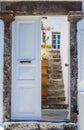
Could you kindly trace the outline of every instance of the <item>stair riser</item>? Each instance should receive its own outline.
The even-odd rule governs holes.
[[[48,88],[51,89],[58,90],[59,89],[63,89],[64,87],[64,85],[58,85],[60,86],[56,85],[49,85],[48,83]]]
[[[50,59],[48,60],[48,64],[51,64],[57,62],[55,63],[61,62],[61,59],[59,58],[55,58],[57,59]]]
[[[68,105],[63,105],[65,104],[61,105],[60,104],[52,105],[54,104],[48,105],[47,103],[47,108],[44,104],[43,109],[67,109],[68,107]]]
[[[47,54],[49,55],[56,56],[60,56],[60,51],[47,50]]]
[[[48,97],[47,102],[50,103],[54,104],[60,102],[65,101],[65,97],[63,98],[64,97],[60,98],[62,97],[58,98],[49,98]]]
[[[57,74],[59,75],[55,74],[51,74],[47,76],[51,79],[61,79],[62,78],[62,74]]]
[[[48,69],[48,74],[52,74],[50,73],[54,74],[52,73],[58,74],[62,74],[62,70],[58,69],[54,70],[52,69]]]
[[[49,79],[49,83],[48,81],[49,85],[63,85],[63,80],[58,80],[60,81],[56,80],[58,81],[50,80]]]
[[[49,91],[48,89],[48,95],[50,96],[54,95],[52,96],[64,96],[64,94],[65,96],[64,91],[59,92],[57,91]]]
[[[47,103],[45,104],[51,105],[55,104],[55,105],[59,103],[59,105],[62,104],[62,101],[58,100],[52,101],[54,100],[49,100],[45,102]]]

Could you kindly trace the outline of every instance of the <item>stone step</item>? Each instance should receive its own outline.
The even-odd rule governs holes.
[[[54,73],[58,74],[62,74],[62,69],[56,69],[50,68],[52,69],[48,69],[47,71],[49,74]]]
[[[51,122],[51,121],[62,121],[68,119],[67,117],[69,112],[67,111],[69,110],[63,110],[65,109],[59,110],[55,109],[54,111],[54,109],[50,110],[46,109],[47,110],[43,109],[42,110],[42,115],[43,119]],[[63,130],[59,128],[56,129],[55,127],[51,129],[50,128],[48,129],[44,129],[47,130]],[[72,129],[68,129],[66,130],[70,130]],[[43,128],[42,130],[44,130]],[[54,123],[55,122],[53,122],[53,123]]]
[[[54,74],[52,71],[49,71],[50,72],[52,72],[48,74],[49,80],[50,78],[53,79],[59,79],[64,77],[61,75],[63,75],[62,72],[58,72],[58,70],[56,73],[56,70]],[[48,71],[47,71],[47,72],[48,72]]]
[[[58,66],[63,66],[61,64],[61,60],[55,61],[57,60],[48,60],[48,64],[49,68],[51,65],[53,68],[53,65]]]
[[[59,104],[48,104],[48,102],[46,106],[45,104],[43,105],[42,103],[42,109],[68,109],[68,104],[61,104],[63,103]]]
[[[58,63],[54,64],[56,63],[52,64],[53,63],[49,64],[48,63],[47,69],[50,70],[54,71],[55,70],[62,70],[62,67],[60,62]]]
[[[48,59],[48,66],[51,65],[61,65],[61,61],[55,62],[50,61],[52,60],[49,61]]]
[[[51,59],[57,58],[61,58],[60,54],[55,54],[57,53],[53,54],[49,54],[47,55],[48,59],[52,58]]]
[[[62,68],[61,64],[49,64],[47,67],[47,69],[52,70],[62,70]]]
[[[49,66],[47,67],[48,71],[54,71],[52,72],[59,70],[57,71],[62,71],[62,67],[60,65],[56,66],[57,65],[51,65],[53,66]]]
[[[48,83],[47,87],[48,85],[48,89],[51,88],[55,90],[60,89],[64,89],[64,85],[58,85],[60,86],[56,85],[49,85]]]
[[[63,79],[48,79],[48,87],[52,89],[54,88],[56,90],[57,89],[64,88],[64,84]]]
[[[77,123],[70,123],[70,120],[68,124],[68,122],[67,123],[63,122],[56,122],[58,123],[54,122],[47,122],[47,120],[49,121],[54,121],[52,120],[53,119],[49,120],[48,119],[50,119],[47,115],[47,118],[46,120],[45,117],[40,120],[42,121],[22,121],[24,122],[20,121],[14,121],[16,122],[13,121],[4,123],[4,130],[77,130]],[[59,111],[55,112],[57,113],[54,120],[55,121],[59,121],[57,120],[62,121],[68,121],[67,116],[68,114],[68,112],[66,111]],[[52,114],[50,115],[53,115],[49,117],[51,117],[54,115]],[[42,114],[45,114],[43,111]]]
[[[60,50],[51,49],[47,49],[47,53],[54,54],[54,53],[59,54],[60,54]]]
[[[49,105],[55,105],[59,104],[57,105],[66,104],[66,101],[62,101],[58,102],[60,101],[56,102],[48,102],[47,98],[46,100],[46,104]]]
[[[59,74],[54,73],[56,74],[52,73],[48,75],[48,78],[51,79],[59,79],[63,78],[63,77],[62,73],[57,73]]]
[[[53,89],[55,90],[49,89],[48,90],[48,96],[53,96],[51,95],[56,96],[65,96],[65,91],[62,89],[57,90]]]
[[[51,63],[56,63],[61,61],[61,59],[59,58],[48,58],[48,64]]]
[[[48,96],[47,99],[47,103],[50,104],[57,104],[59,102],[65,101],[66,98],[63,96]]]
[[[49,52],[48,51],[47,56],[48,59],[53,58],[53,59],[56,58],[60,58],[60,56],[61,58],[60,53],[54,52],[55,53]]]
[[[55,73],[57,74],[50,73],[49,75],[48,73],[48,78],[51,79],[58,79],[63,78],[62,74],[60,73]]]

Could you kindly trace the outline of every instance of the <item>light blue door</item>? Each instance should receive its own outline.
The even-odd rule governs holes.
[[[12,37],[13,35],[12,56],[12,107],[11,118],[17,120],[39,120],[41,117],[41,75],[41,71],[40,66],[41,68],[40,61],[40,52],[41,50],[40,45],[41,47],[40,38],[41,40],[40,31],[40,18],[31,16],[32,17],[24,16],[17,16],[13,24]]]

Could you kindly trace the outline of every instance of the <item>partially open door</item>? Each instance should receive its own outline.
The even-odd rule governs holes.
[[[36,120],[41,118],[41,66],[40,61],[41,63],[40,57],[41,45],[40,26],[41,28],[40,22],[40,18],[31,16],[32,17],[24,16],[17,16],[14,22],[13,21],[12,37],[13,41],[12,39],[12,99],[11,104],[12,102],[12,107],[11,118],[17,120]]]

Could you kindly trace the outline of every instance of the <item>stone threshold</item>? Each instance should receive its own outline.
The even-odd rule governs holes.
[[[69,116],[69,111],[65,109],[58,110],[54,109],[56,110],[52,109],[42,109],[42,121],[55,122],[60,122],[58,123],[63,122],[69,122],[69,121],[68,114]]]
[[[21,122],[5,122],[3,123],[5,130],[77,130],[77,124],[75,123],[70,123],[72,122],[68,123],[62,122],[57,123],[47,122],[31,121],[25,121]]]

